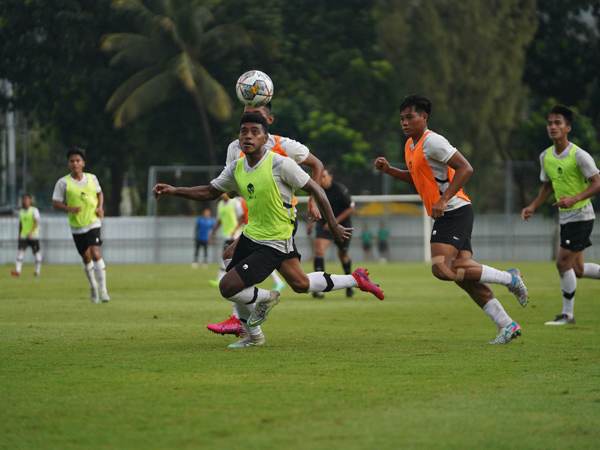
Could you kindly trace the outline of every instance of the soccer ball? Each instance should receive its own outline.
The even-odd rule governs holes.
[[[266,73],[256,70],[251,70],[240,76],[236,84],[236,94],[241,103],[250,107],[260,107],[265,105],[271,101],[274,93],[274,86],[272,81]]]

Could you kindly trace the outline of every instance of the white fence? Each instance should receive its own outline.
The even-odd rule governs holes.
[[[102,236],[103,241],[102,252],[105,260],[112,263],[182,263],[191,262],[193,257],[195,217],[111,217],[103,219]],[[518,215],[512,215],[508,221],[504,215],[476,215],[472,241],[475,259],[482,261],[502,260],[551,261],[553,253],[552,242],[557,229],[554,220],[536,216],[528,222],[522,221]],[[423,245],[423,219],[418,216],[395,216],[384,218],[390,230],[389,246],[391,261],[423,261],[425,256]],[[42,215],[40,239],[45,263],[64,264],[79,263],[80,259],[74,245],[66,216]],[[0,218],[0,263],[12,263],[16,257],[18,224],[17,218]],[[351,246],[351,257],[356,261],[364,260],[360,234],[365,222],[375,234],[381,218],[365,218],[353,217],[354,235]],[[306,234],[306,222],[300,221],[296,241],[304,260],[310,260],[312,253],[312,238]],[[600,230],[595,230],[591,240],[597,244],[586,251],[586,260],[600,260]],[[209,250],[210,262],[216,262],[220,256],[223,240],[217,240]],[[336,248],[331,244],[327,259],[336,260]],[[33,261],[31,253],[28,249],[26,262]],[[374,241],[373,256],[378,257],[377,246]]]

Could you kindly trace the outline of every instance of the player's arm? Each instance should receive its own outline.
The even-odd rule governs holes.
[[[342,242],[349,239],[353,228],[346,228],[339,224],[338,223],[335,217],[330,204],[323,189],[310,178],[307,183],[301,188],[305,191],[312,195],[320,208],[328,225],[330,232],[337,241]]]
[[[62,211],[69,212],[76,215],[80,212],[81,208],[80,206],[75,207],[71,207],[64,203],[53,199],[52,203],[52,207],[55,209]]]
[[[20,239],[22,228],[22,224],[20,220],[19,222],[18,238],[19,241]]]
[[[467,181],[473,173],[473,169],[470,164],[459,151],[456,151],[446,164],[450,167],[455,170],[454,176],[445,192],[441,195],[439,200],[432,206],[431,215],[432,219],[436,219],[443,216],[449,200],[456,195],[461,188],[465,185]]]
[[[211,233],[209,237],[209,244],[212,244],[214,237],[215,234],[220,227],[221,226],[221,222],[220,219],[217,219],[217,220],[214,227],[212,228]]]
[[[415,184],[409,171],[400,169],[390,166],[389,162],[383,157],[378,157],[375,161],[375,169],[382,173],[387,174],[393,177],[410,184]]]
[[[552,205],[564,208],[570,208],[576,203],[591,197],[600,191],[600,174],[596,174],[588,179],[588,186],[585,190],[578,194],[573,196],[563,196],[559,200]]]
[[[216,189],[212,184],[192,187],[174,187],[167,184],[157,183],[153,189],[153,193],[156,199],[163,197],[174,196],[188,199],[196,201],[208,201],[217,199],[223,192]]]
[[[312,154],[309,153],[308,157],[301,163],[311,169],[311,178],[320,186],[321,186],[324,167],[323,163],[316,157]],[[314,200],[312,196],[308,199],[308,204],[307,206],[309,221],[313,222],[317,221],[321,219],[321,213]]]
[[[544,182],[543,186],[535,200],[528,206],[522,209],[521,216],[523,220],[528,220],[534,213],[535,209],[542,205],[547,201],[550,196],[554,191],[553,187],[551,182]]]
[[[98,203],[97,210],[96,208],[96,213],[99,218],[103,218],[104,216],[103,204],[104,200],[103,192],[101,191],[97,193]]]
[[[39,219],[35,219],[34,222],[34,224],[30,232],[27,237],[28,237],[29,240],[34,233],[35,233],[38,228],[39,224]],[[21,228],[19,231],[19,235],[20,237]]]

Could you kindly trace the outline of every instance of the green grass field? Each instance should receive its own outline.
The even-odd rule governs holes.
[[[342,291],[328,294],[322,301],[284,289],[281,302],[262,326],[268,343],[260,348],[226,349],[235,337],[210,334],[203,325],[224,320],[232,307],[206,281],[216,273],[216,267],[193,270],[187,265],[107,265],[111,303],[92,306],[81,266],[43,266],[41,279],[34,279],[32,265],[26,265],[20,278],[10,277],[11,265],[0,266],[0,449],[392,449],[473,449],[515,447],[521,449],[596,449],[600,444],[600,280],[579,280],[576,302],[576,327],[544,327],[544,323],[562,310],[559,281],[554,265],[550,263],[519,263],[531,293],[531,304],[523,310],[503,286],[494,289],[507,311],[523,327],[523,336],[507,346],[486,345],[495,336],[495,326],[457,286],[434,279],[427,264],[369,264],[372,278],[383,286],[387,299],[382,302],[362,292],[347,300]],[[340,271],[338,263],[328,263],[328,271]],[[512,265],[498,262],[495,267],[507,269]]]

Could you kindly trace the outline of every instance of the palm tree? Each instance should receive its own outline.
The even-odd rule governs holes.
[[[232,103],[223,86],[210,75],[201,62],[209,58],[223,57],[233,50],[250,44],[249,35],[240,27],[233,25],[210,26],[214,19],[212,14],[206,7],[187,0],[160,0],[160,12],[154,12],[141,0],[112,0],[112,6],[118,10],[133,12],[143,25],[141,33],[116,33],[103,36],[101,43],[101,50],[112,55],[110,66],[130,66],[137,71],[115,91],[107,102],[106,110],[114,112],[114,127],[121,128],[171,98],[176,91],[182,88],[192,97],[199,113],[211,165],[216,165],[216,161],[208,115],[220,121],[227,121],[232,115]]]

